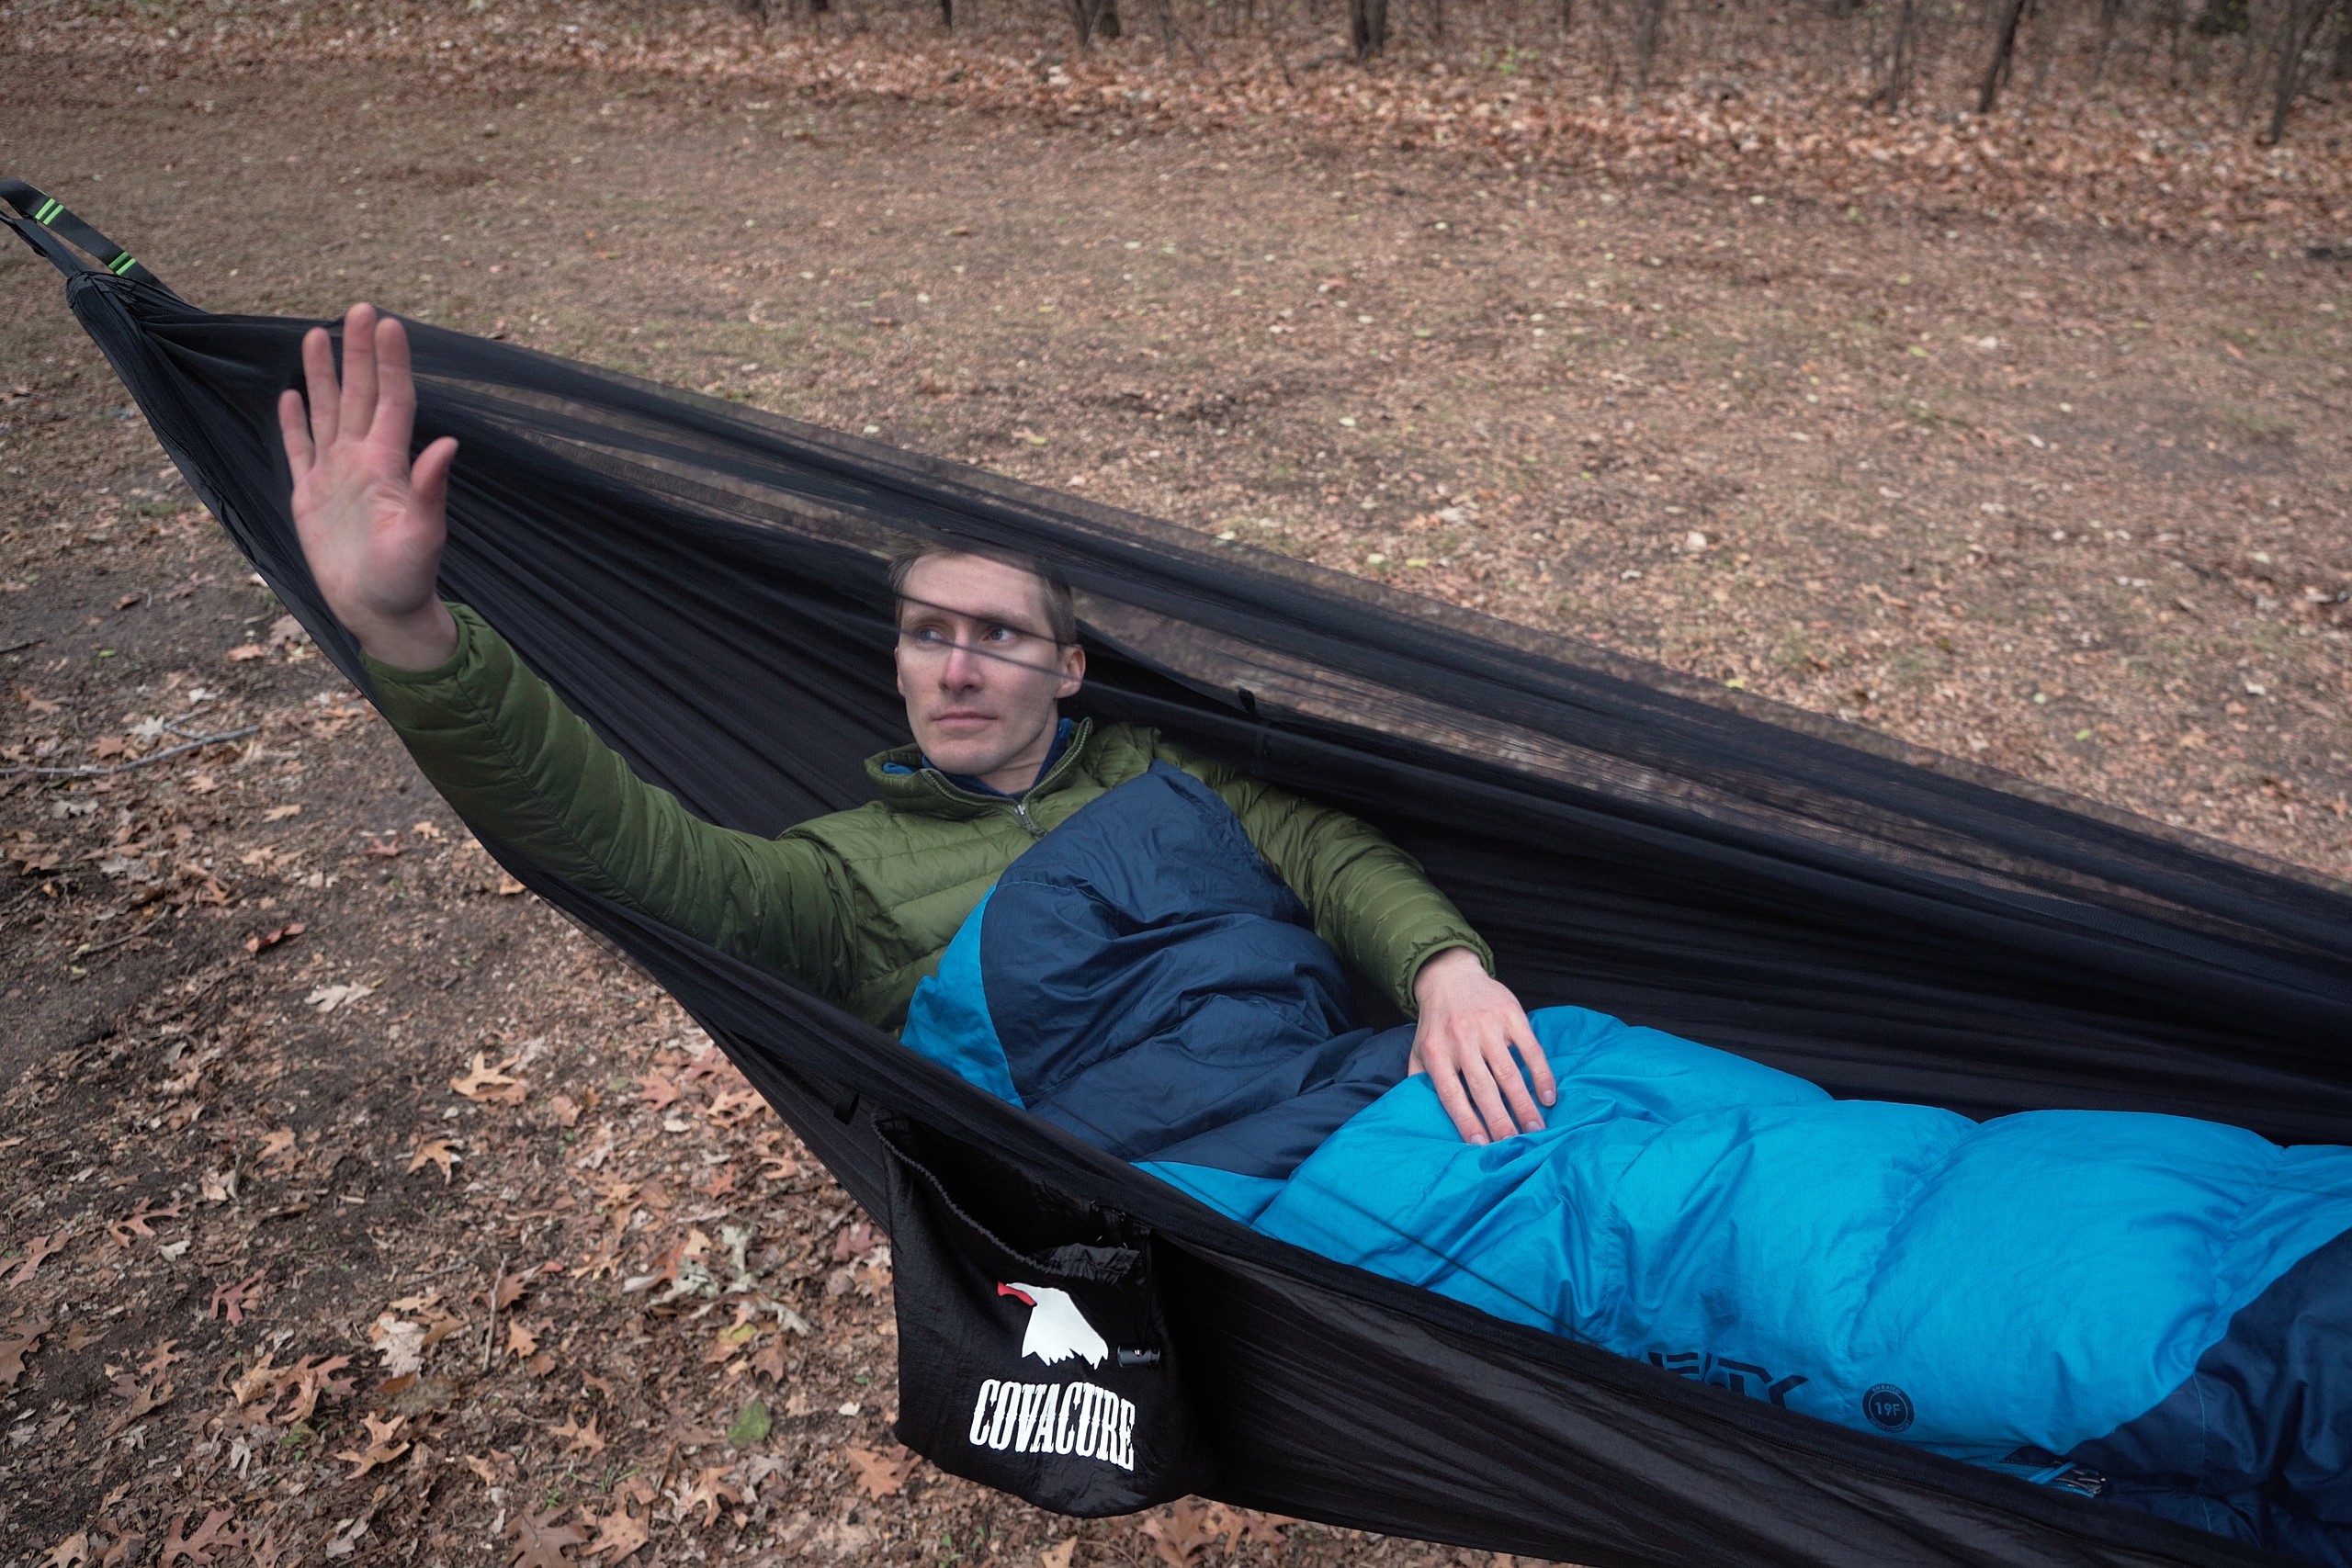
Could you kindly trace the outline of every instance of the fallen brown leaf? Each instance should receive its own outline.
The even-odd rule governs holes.
[[[605,1438],[597,1430],[597,1418],[592,1415],[584,1424],[569,1420],[549,1428],[550,1435],[567,1439],[565,1453],[598,1454],[607,1446]]]
[[[334,1457],[354,1466],[346,1480],[357,1480],[380,1465],[392,1462],[409,1450],[411,1443],[404,1439],[396,1444],[391,1441],[405,1424],[406,1417],[396,1416],[382,1421],[373,1416],[363,1416],[362,1421],[368,1434],[368,1440],[364,1448],[339,1451]]]
[[[248,937],[244,944],[246,951],[254,954],[302,934],[307,929],[305,922],[294,921]]]
[[[563,1554],[566,1549],[584,1542],[588,1537],[577,1525],[558,1525],[553,1522],[565,1509],[560,1507],[534,1516],[528,1509],[519,1510],[508,1527],[513,1547],[509,1568],[571,1568],[574,1560]]]
[[[612,1512],[598,1518],[582,1509],[582,1517],[595,1526],[598,1533],[586,1548],[588,1557],[603,1560],[607,1552],[612,1554],[605,1568],[623,1561],[650,1542],[650,1529],[646,1517],[631,1514],[625,1503],[618,1503]]]
[[[242,1323],[244,1307],[250,1303],[252,1293],[263,1277],[265,1270],[257,1270],[243,1280],[217,1287],[211,1298],[207,1314],[207,1318],[224,1317],[233,1326]]]
[[[687,1489],[678,1506],[681,1519],[698,1506],[706,1508],[705,1529],[715,1524],[722,1502],[741,1502],[741,1491],[726,1482],[727,1466],[708,1466],[700,1470],[691,1488]]]
[[[194,1535],[183,1535],[186,1515],[175,1517],[169,1524],[157,1568],[171,1568],[181,1560],[206,1568],[216,1561],[214,1553],[241,1548],[244,1540],[243,1532],[227,1529],[233,1516],[229,1509],[210,1510]]]
[[[170,1401],[175,1393],[170,1382],[160,1380],[143,1386],[127,1375],[115,1378],[111,1386],[130,1403],[105,1429],[105,1436],[110,1438]]]
[[[512,1062],[494,1068],[488,1065],[486,1053],[475,1052],[468,1073],[448,1081],[452,1089],[468,1100],[509,1104],[520,1103],[527,1093],[527,1085],[502,1070]]]
[[[877,1450],[853,1444],[844,1451],[854,1472],[857,1487],[868,1497],[877,1499],[894,1495],[900,1492],[919,1463],[919,1458],[910,1450],[894,1446],[888,1450]]]
[[[446,1186],[451,1181],[453,1166],[461,1159],[451,1142],[446,1139],[428,1139],[421,1142],[413,1153],[405,1174],[413,1174],[429,1165],[437,1167],[440,1170]]]
[[[51,1328],[47,1324],[34,1324],[28,1328],[10,1328],[0,1332],[0,1389],[17,1388],[17,1380],[24,1377],[24,1360]]]
[[[41,1263],[62,1248],[71,1233],[69,1227],[48,1235],[35,1235],[27,1244],[23,1259],[7,1280],[7,1283],[18,1285],[29,1282],[35,1276]]]

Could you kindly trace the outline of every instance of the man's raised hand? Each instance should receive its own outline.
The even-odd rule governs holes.
[[[1507,1138],[1516,1130],[1534,1132],[1545,1125],[1536,1100],[1549,1106],[1557,1099],[1554,1077],[1526,1014],[1510,989],[1489,976],[1474,951],[1454,947],[1430,958],[1413,980],[1419,1017],[1408,1070],[1428,1073],[1443,1108],[1464,1140],[1476,1145]]]
[[[443,437],[409,460],[416,400],[405,333],[399,321],[360,302],[345,318],[343,379],[338,383],[330,333],[317,327],[305,335],[301,350],[309,400],[291,389],[282,394],[278,409],[287,457],[294,482],[292,507],[304,556],[329,607],[374,659],[395,667],[425,670],[447,660],[457,649],[458,626],[435,591],[447,533],[446,497],[457,441]]]

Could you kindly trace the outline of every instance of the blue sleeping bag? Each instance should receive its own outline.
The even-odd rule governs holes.
[[[2281,1148],[2241,1128],[2120,1111],[2034,1111],[1980,1122],[1929,1106],[1834,1100],[1810,1082],[1726,1053],[1575,1007],[1531,1015],[1560,1085],[1543,1131],[1482,1147],[1462,1142],[1425,1077],[1404,1076],[1412,1031],[1353,1028],[1341,967],[1221,799],[1191,777],[1163,765],[1091,803],[1006,870],[915,996],[902,1038],[984,1089],[1030,1109],[1270,1235],[1734,1393],[2029,1477],[2091,1489],[2223,1533],[2343,1562],[2352,1507],[2352,1148]]]

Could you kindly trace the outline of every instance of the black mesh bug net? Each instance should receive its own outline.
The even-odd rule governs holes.
[[[2340,884],[1653,667],[978,471],[519,348],[413,324],[420,441],[459,438],[445,589],[481,610],[636,769],[714,820],[763,833],[864,798],[861,758],[903,739],[881,550],[911,536],[972,541],[1049,559],[1077,585],[1091,662],[1084,711],[1142,723],[1367,817],[1419,858],[1497,949],[1503,972],[1530,1005],[1573,1001],[1748,1054],[1846,1095],[1920,1100],[1981,1116],[2054,1105],[2161,1111],[2234,1122],[2285,1142],[2352,1142],[2352,893]],[[989,1096],[790,985],[507,857],[535,891],[631,953],[686,1005],[855,1196],[879,1213],[885,1179],[877,1115],[948,1132],[1060,1191],[1115,1204],[1157,1230],[1166,1308],[1212,1459],[1206,1491],[1232,1502],[1375,1530],[1579,1562],[2221,1562],[2263,1556],[2120,1508],[2050,1492],[1708,1389],[1269,1241]],[[296,378],[301,321],[209,314],[28,186],[2,185],[13,228],[66,273],[66,296],[196,491],[334,661],[364,688],[366,672],[310,581],[293,536],[271,405]]]

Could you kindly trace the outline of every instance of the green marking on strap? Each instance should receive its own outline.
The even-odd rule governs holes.
[[[135,257],[125,251],[113,263],[109,264],[109,270],[118,276],[125,275],[132,267],[138,265]]]
[[[46,224],[57,214],[63,210],[61,203],[54,198],[47,198],[34,215],[37,221]]]

